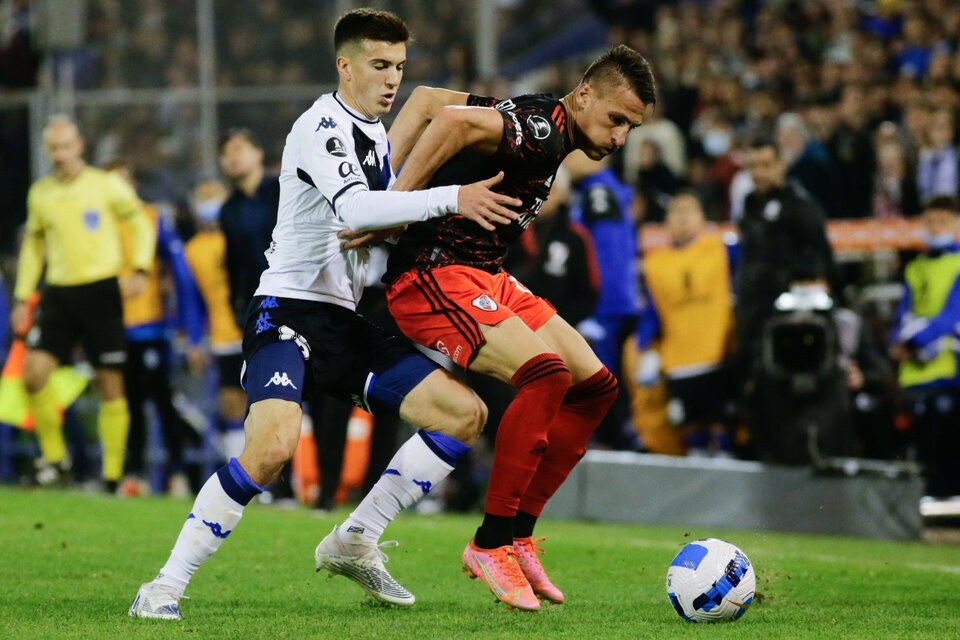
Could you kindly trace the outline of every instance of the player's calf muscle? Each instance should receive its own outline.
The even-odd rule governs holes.
[[[243,453],[237,459],[255,482],[262,485],[270,481],[277,475],[284,464],[292,458],[299,440],[302,414],[299,405],[290,401],[276,400],[266,400],[252,404],[245,427],[246,433],[246,442]]]
[[[406,396],[400,406],[400,415],[404,420],[429,431],[442,432],[470,445],[477,439],[485,424],[487,416],[487,407],[473,391],[456,381],[449,373],[439,369],[429,375]]]

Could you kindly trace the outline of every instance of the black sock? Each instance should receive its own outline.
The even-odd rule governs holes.
[[[497,516],[489,514],[485,514],[482,524],[477,530],[474,541],[477,547],[484,549],[492,549],[507,545],[512,545],[514,524],[514,517],[506,516]]]
[[[514,522],[513,537],[516,538],[520,538],[531,537],[533,533],[538,517],[523,511],[518,511],[517,515]]]

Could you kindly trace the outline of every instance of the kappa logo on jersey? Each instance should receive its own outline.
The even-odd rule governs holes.
[[[285,372],[282,375],[276,370],[273,376],[264,386],[265,387],[272,385],[284,387],[290,386],[295,390],[299,390],[290,379]]]
[[[322,117],[319,122],[317,128],[315,132],[320,130],[321,128],[325,129],[338,127],[334,119],[326,117]]]
[[[347,152],[343,142],[337,136],[331,136],[326,143],[326,149],[329,154],[338,157],[347,157]]]
[[[368,166],[377,167],[376,156],[373,150],[368,150],[367,154],[362,163],[364,166]]]
[[[357,166],[349,162],[344,161],[339,165],[338,172],[341,178],[346,178],[350,176],[354,176],[359,177],[360,173]]]
[[[482,294],[472,301],[472,305],[484,311],[491,312],[496,311],[498,307],[497,303],[486,294]]]
[[[546,138],[550,135],[551,129],[550,125],[546,119],[539,115],[532,115],[527,118],[527,124],[535,138],[541,140]]]

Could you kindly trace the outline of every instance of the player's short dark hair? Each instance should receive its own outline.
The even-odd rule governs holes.
[[[648,61],[640,54],[628,46],[621,44],[609,50],[593,61],[584,73],[583,82],[594,85],[609,82],[613,84],[626,84],[645,105],[655,104],[657,89],[652,69]]]
[[[334,28],[334,49],[338,54],[344,45],[366,39],[374,41],[392,43],[407,43],[410,39],[409,30],[405,22],[398,16],[392,12],[371,8],[360,8],[348,12],[339,18]]]
[[[221,136],[219,141],[218,150],[222,153],[224,148],[233,138],[238,137],[245,139],[249,144],[259,150],[265,149],[259,138],[251,129],[244,127],[235,127],[229,129]]]
[[[956,197],[944,194],[939,194],[931,197],[924,203],[923,211],[936,210],[944,210],[949,211],[955,215],[958,214],[958,202]]]

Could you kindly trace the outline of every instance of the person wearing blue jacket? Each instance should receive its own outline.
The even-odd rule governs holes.
[[[599,297],[594,314],[577,325],[577,329],[588,340],[599,359],[622,382],[622,352],[624,344],[634,331],[640,311],[637,262],[637,234],[631,214],[635,194],[632,188],[619,179],[607,160],[598,162],[588,159],[581,151],[569,155],[564,164],[574,184],[574,196],[570,218],[587,228],[594,243],[600,274]],[[634,449],[640,446],[630,423],[630,410],[627,395],[622,392],[594,435],[595,444],[618,449]]]
[[[904,273],[905,291],[896,311],[890,339],[890,354],[899,364],[898,379],[908,404],[908,410],[913,419],[913,431],[919,460],[926,466],[927,495],[940,497],[960,495],[960,364],[958,330],[960,323],[960,244],[956,243],[958,203],[952,196],[935,196],[926,203],[922,216],[926,249],[907,264]]]

